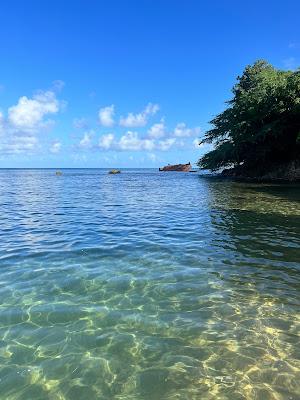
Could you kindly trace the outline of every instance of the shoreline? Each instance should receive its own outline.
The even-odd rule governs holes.
[[[205,178],[223,181],[233,181],[240,182],[259,183],[263,184],[268,183],[273,183],[291,185],[295,184],[298,185],[300,184],[300,180],[299,178],[295,180],[280,178],[272,178],[256,177],[238,176],[222,175],[222,173],[210,174],[201,174],[200,172],[199,176],[202,178]]]
[[[299,160],[293,160],[293,161],[277,164],[274,163],[269,165],[264,169],[246,168],[242,166],[238,166],[231,168],[224,169],[218,174],[221,178],[238,180],[242,181],[259,182],[264,183],[268,182],[291,183],[295,183],[300,182],[300,164]]]

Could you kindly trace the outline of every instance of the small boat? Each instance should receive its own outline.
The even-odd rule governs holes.
[[[56,171],[55,175],[56,173],[56,176],[61,176],[62,175],[62,171]]]
[[[187,164],[180,164],[172,165],[168,164],[168,165],[158,169],[160,170],[158,171],[166,172],[170,171],[183,172],[190,172],[191,168],[191,164],[190,162]]]
[[[121,173],[121,171],[116,169],[113,169],[109,171],[109,174],[117,174]]]

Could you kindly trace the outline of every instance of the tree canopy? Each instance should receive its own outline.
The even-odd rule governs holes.
[[[214,127],[206,133],[201,143],[213,143],[215,149],[205,154],[197,164],[204,169],[217,170],[227,167],[238,167],[248,170],[264,171],[269,165],[299,159],[300,149],[300,69],[294,72],[278,70],[264,60],[260,60],[251,65],[246,67],[242,75],[237,78],[237,84],[232,88],[233,98],[227,104],[227,108],[210,122]]]

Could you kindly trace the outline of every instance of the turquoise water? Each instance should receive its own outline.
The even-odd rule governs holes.
[[[299,344],[300,268],[300,186],[238,183],[200,177],[196,174],[174,173],[159,173],[153,170],[127,170],[118,175],[108,175],[106,170],[64,170],[62,176],[55,176],[54,170],[0,170],[0,399],[17,400],[172,399],[229,399],[294,400],[300,398],[300,348]]]

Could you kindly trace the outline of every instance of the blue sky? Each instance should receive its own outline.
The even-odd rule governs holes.
[[[262,58],[283,69],[294,69],[300,65],[300,1],[202,1],[155,0],[67,1],[29,1],[5,1],[1,3],[0,116],[0,167],[155,167],[169,163],[196,161],[208,148],[195,146],[209,126],[208,121],[224,108],[224,102],[232,96],[230,91],[236,77],[246,65]]]

